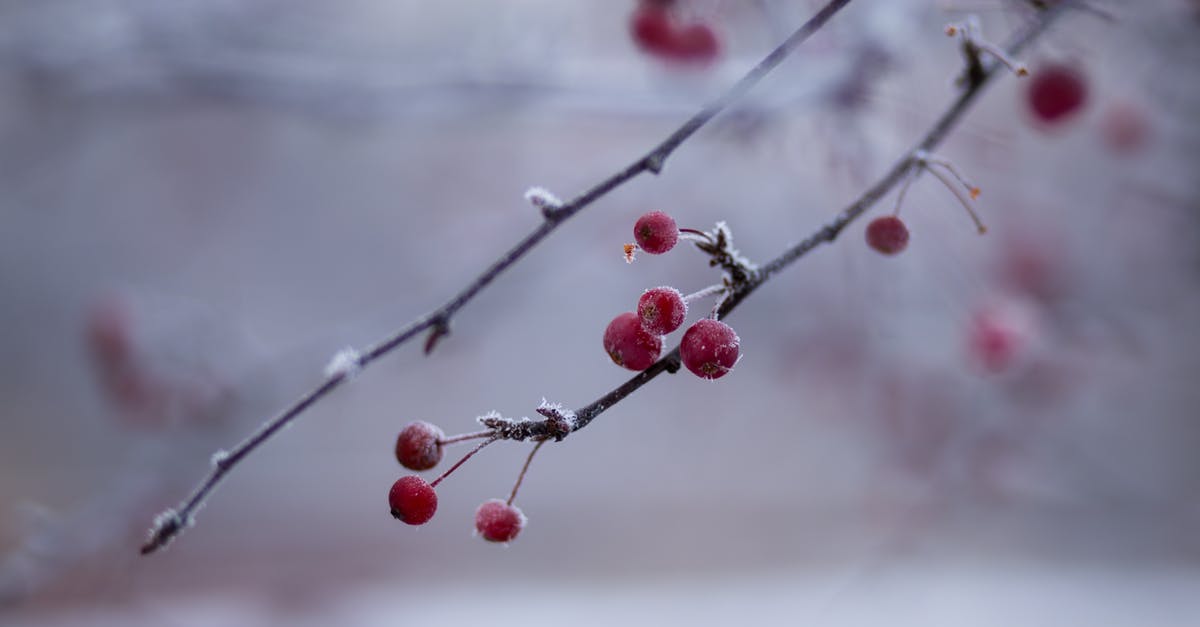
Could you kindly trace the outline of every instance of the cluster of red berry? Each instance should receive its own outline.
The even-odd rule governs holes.
[[[435,488],[445,475],[430,483],[416,475],[408,475],[396,480],[389,493],[389,503],[392,516],[410,525],[421,525],[431,520],[437,510],[438,500]],[[406,426],[400,433],[395,446],[396,459],[406,468],[416,471],[430,470],[440,462],[446,440],[444,432],[436,426],[421,420]],[[493,499],[483,503],[476,511],[475,524],[477,533],[486,540],[493,542],[506,543],[515,539],[527,521],[521,511],[509,502]]]
[[[677,2],[673,0],[638,0],[638,4],[630,20],[631,35],[636,44],[647,53],[666,60],[696,63],[712,62],[720,53],[720,42],[713,28],[701,21],[682,23],[678,10]]]
[[[657,287],[645,291],[639,299],[636,311],[619,314],[609,324],[604,333],[603,344],[606,352],[617,365],[636,371],[646,370],[660,358],[663,345],[662,337],[681,327],[687,314],[687,299],[674,287]],[[682,362],[689,371],[705,379],[717,379],[728,373],[739,359],[740,340],[732,328],[712,316],[697,321],[687,329],[681,341],[680,352]],[[674,219],[659,210],[640,217],[633,229],[637,247],[650,254],[662,254],[672,249],[679,240],[680,232]]]

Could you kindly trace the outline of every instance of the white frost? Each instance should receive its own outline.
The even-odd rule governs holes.
[[[561,418],[573,429],[576,424],[576,414],[571,410],[566,408],[560,403],[552,403],[543,398],[537,410],[541,414],[548,417],[552,416]]]
[[[525,199],[531,203],[535,207],[543,211],[559,209],[563,206],[563,202],[552,193],[544,188],[535,186],[528,189],[525,194]]]
[[[346,347],[335,354],[326,366],[323,373],[328,377],[344,376],[349,377],[357,373],[360,368],[360,364],[361,354],[355,349],[351,347]]]

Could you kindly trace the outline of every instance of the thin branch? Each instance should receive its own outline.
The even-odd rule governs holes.
[[[905,178],[918,176],[921,170],[918,155],[931,151],[943,142],[953,128],[959,123],[981,92],[1003,66],[1000,62],[994,61],[984,69],[976,80],[963,87],[962,93],[954,100],[914,147],[895,163],[888,172],[834,218],[811,235],[759,268],[751,280],[734,289],[720,307],[719,317],[725,317],[758,287],[819,245],[833,242],[848,225],[863,214]],[[675,373],[680,367],[680,349],[677,345],[672,351],[646,370],[639,373],[593,402],[577,410],[573,432],[585,427],[598,416],[664,372]],[[1015,56],[1046,30],[1053,20],[1062,13],[1062,7],[1044,11],[1035,22],[1018,34],[1007,48],[1007,54]]]
[[[759,82],[851,0],[830,0],[811,18],[765,57],[728,90],[703,108],[644,156],[554,211],[546,211],[542,222],[444,305],[421,317],[364,353],[357,361],[357,369],[361,369],[427,330],[432,330],[425,344],[426,352],[432,351],[439,339],[449,333],[449,323],[455,314],[501,274],[520,259],[565,221],[611,191],[643,173],[660,173],[667,160],[680,145]],[[227,458],[215,467],[177,511],[169,511],[156,522],[147,541],[140,549],[143,555],[160,549],[192,523],[196,512],[228,472],[241,460],[316,402],[345,383],[349,378],[345,372],[331,376],[277,416],[236,447]]]

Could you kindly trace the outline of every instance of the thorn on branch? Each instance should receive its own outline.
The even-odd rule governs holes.
[[[448,321],[444,318],[440,318],[432,325],[428,336],[424,345],[424,354],[427,355],[431,354],[440,339],[444,336],[449,335],[450,331]]]
[[[643,163],[646,170],[656,175],[660,174],[665,163],[665,158],[662,154],[655,152],[644,159]]]

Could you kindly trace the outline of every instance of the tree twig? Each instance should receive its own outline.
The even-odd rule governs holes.
[[[812,17],[767,55],[730,88],[704,107],[645,155],[560,207],[543,213],[544,220],[445,304],[421,317],[359,356],[351,369],[332,373],[319,385],[265,424],[222,459],[177,510],[166,510],[156,520],[140,550],[142,554],[149,554],[163,547],[193,523],[195,513],[232,468],[312,405],[347,382],[353,372],[361,369],[427,330],[432,332],[425,344],[426,353],[431,351],[440,339],[449,333],[449,323],[456,313],[501,274],[524,256],[565,221],[613,190],[643,173],[658,174],[678,147],[757,84],[851,0],[830,0]]]
[[[833,219],[808,237],[757,269],[752,278],[734,288],[719,308],[718,317],[724,318],[758,287],[819,245],[833,242],[846,227],[870,208],[906,177],[920,175],[918,155],[929,152],[942,143],[997,73],[1005,68],[999,61],[993,61],[971,82],[967,84],[914,147],[895,163],[892,168]],[[664,372],[674,373],[681,367],[679,345],[651,366],[591,403],[575,411],[572,433],[582,429],[598,416]],[[1015,56],[1042,33],[1064,11],[1062,6],[1043,11],[1035,21],[1016,35],[1007,47],[1007,53]],[[544,430],[538,425],[529,425],[527,437],[543,437],[553,429],[548,424]]]

